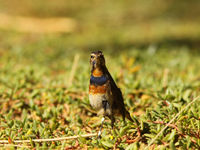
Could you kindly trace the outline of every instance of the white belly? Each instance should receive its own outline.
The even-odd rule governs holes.
[[[102,108],[102,101],[105,100],[106,100],[106,98],[105,94],[89,94],[89,100],[91,105],[94,109],[99,110]]]
[[[111,109],[109,105],[106,106],[106,112],[104,112],[104,109],[102,103],[103,100],[107,100],[106,97],[107,97],[106,94],[89,94],[89,100],[92,107],[97,110],[99,115],[106,113],[106,114],[110,115],[111,113]]]

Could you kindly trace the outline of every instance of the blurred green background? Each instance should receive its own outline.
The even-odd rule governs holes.
[[[125,127],[117,118],[116,130],[111,132],[110,121],[106,121],[102,135],[102,139],[98,141],[94,138],[73,140],[62,142],[29,143],[23,145],[38,148],[66,149],[75,146],[74,148],[91,148],[98,147],[106,149],[113,148],[125,149],[126,147],[144,149],[151,140],[187,103],[200,94],[200,47],[200,0],[194,0],[125,0],[45,0],[0,0],[0,140],[7,140],[49,138],[78,135],[98,132],[101,121],[95,114],[89,104],[88,97],[88,88],[90,75],[89,60],[91,51],[102,50],[105,56],[108,69],[119,86],[122,90],[126,107],[139,122],[142,133],[139,141],[133,142],[137,137],[136,125],[129,122]],[[178,128],[167,128],[151,148],[161,148],[200,149],[200,141],[198,137],[200,129],[200,106],[198,102],[179,116],[174,124]],[[161,119],[163,124],[155,123]]]
[[[2,13],[16,16],[37,17],[42,19],[52,17],[67,17],[74,20],[75,25],[74,29],[68,32],[63,29],[60,33],[52,36],[51,31],[49,35],[36,35],[38,40],[41,38],[47,38],[48,41],[53,41],[55,37],[57,42],[51,42],[53,46],[60,41],[65,49],[80,49],[88,51],[89,50],[101,49],[105,51],[110,50],[119,51],[128,50],[132,47],[147,47],[151,44],[162,45],[181,45],[198,47],[200,42],[199,41],[200,30],[199,26],[200,18],[197,14],[200,14],[200,2],[197,0],[186,1],[188,0],[177,0],[169,1],[159,0],[161,1],[154,0],[144,1],[146,0],[136,1],[129,0],[125,1],[118,0],[102,1],[98,0],[90,1],[86,1],[80,0],[76,1],[70,0],[60,0],[56,1],[52,0],[46,1],[30,1],[24,0],[20,1],[14,0],[6,0],[8,1],[1,0],[0,11]],[[4,26],[1,30],[1,41],[4,40],[3,35],[8,34],[9,28]],[[62,28],[61,25],[55,25],[55,28]],[[23,25],[26,26],[26,20]],[[27,34],[31,36],[36,34]],[[11,23],[15,24],[15,20]],[[70,21],[66,26],[70,25]],[[1,19],[2,23],[5,20]],[[48,22],[47,24],[43,26],[48,26]],[[56,23],[55,19],[54,23]]]

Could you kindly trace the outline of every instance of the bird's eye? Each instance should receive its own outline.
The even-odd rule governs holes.
[[[92,59],[95,57],[92,55],[91,58]]]

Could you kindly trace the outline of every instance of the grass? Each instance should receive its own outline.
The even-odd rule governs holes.
[[[25,32],[8,28],[0,28],[0,141],[5,139],[7,143],[0,143],[2,149],[17,147],[19,149],[102,149],[145,149],[149,145],[149,149],[200,149],[200,103],[199,99],[191,103],[200,93],[200,78],[199,27],[199,20],[194,16],[200,10],[198,3],[187,5],[186,1],[180,4],[178,0],[174,3],[170,2],[165,3],[161,2],[156,2],[157,10],[153,7],[154,0],[147,3],[143,1],[135,2],[129,1],[125,4],[118,0],[113,6],[113,1],[102,3],[97,1],[90,3],[79,1],[78,5],[70,1],[67,5],[61,0],[57,3],[53,1],[37,3],[22,1],[24,8],[15,7],[18,1],[2,1],[1,10],[3,14],[23,16],[37,18],[41,21],[43,17],[70,17],[77,26],[72,32],[46,33]],[[98,140],[94,135],[99,130],[101,119],[90,106],[88,98],[88,89],[90,74],[89,59],[92,50],[103,50],[107,66],[116,82],[122,91],[126,107],[141,129],[138,133],[136,123],[128,122],[124,125],[120,117],[116,120],[115,129],[111,131],[111,125],[108,118],[103,129],[102,138]],[[185,7],[193,8],[190,15],[186,11]],[[53,141],[61,137],[74,139]],[[38,139],[55,139],[48,141],[38,142]],[[10,24],[17,29],[11,16]],[[26,139],[24,143],[13,142]],[[91,135],[91,137],[81,137],[81,135]]]
[[[53,50],[46,49],[35,51],[33,47],[38,44],[34,44],[25,48],[15,47],[10,50],[1,50],[1,55],[0,66],[1,70],[0,83],[0,95],[1,101],[0,118],[1,122],[0,126],[1,130],[0,135],[0,139],[10,140],[10,144],[15,140],[24,140],[52,138],[80,135],[97,132],[101,121],[100,117],[97,117],[91,109],[88,101],[89,67],[89,51],[80,51],[68,54],[69,50],[65,51],[60,48]],[[81,148],[92,148],[97,147],[106,148],[111,148],[116,147],[121,149],[135,147],[143,149],[174,116],[186,105],[194,98],[199,95],[199,79],[200,73],[198,68],[200,64],[199,53],[191,52],[189,48],[183,47],[170,50],[163,48],[150,47],[147,49],[133,49],[129,51],[119,53],[111,57],[110,52],[104,51],[108,68],[122,90],[125,100],[126,106],[133,116],[139,123],[141,129],[141,133],[139,141],[133,141],[137,136],[136,125],[129,122],[125,125],[118,119],[116,123],[116,129],[112,131],[109,120],[106,121],[101,140],[94,138],[80,138],[63,142],[59,141],[49,142],[24,144],[32,147],[41,148],[49,147],[59,149],[65,147],[77,146]],[[199,101],[196,102],[180,114],[177,118],[156,140],[153,144],[154,147],[173,148],[199,148],[200,144],[199,136],[200,124]],[[74,59],[77,53],[80,55],[72,82],[71,86],[67,86],[70,78]]]

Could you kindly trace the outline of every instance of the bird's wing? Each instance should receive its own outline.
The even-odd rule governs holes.
[[[117,103],[115,104],[118,105],[122,105],[120,106],[124,107],[124,103],[122,93],[120,89],[121,88],[118,88],[116,84],[115,83],[115,82],[107,69],[106,67],[105,70],[106,75],[110,82],[111,93],[112,93],[114,103],[113,101],[113,104]]]

